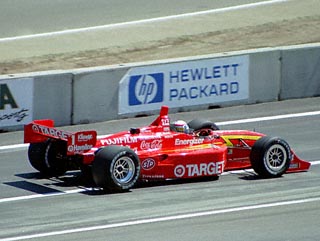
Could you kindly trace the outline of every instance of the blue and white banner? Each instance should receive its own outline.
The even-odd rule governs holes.
[[[26,124],[32,121],[33,109],[33,78],[23,78],[19,79],[0,80],[0,127],[5,127],[10,126],[21,125]]]
[[[205,104],[214,104],[232,101],[248,99],[249,95],[249,58],[246,54],[245,56],[240,56],[210,59],[155,65],[133,68],[129,70],[125,76],[121,79],[119,89],[119,114],[124,114],[154,110],[158,110],[163,105],[167,105],[171,108]]]

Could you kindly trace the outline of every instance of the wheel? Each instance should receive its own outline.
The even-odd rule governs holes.
[[[197,133],[201,136],[206,136],[210,135],[211,130],[219,130],[219,127],[214,123],[210,121],[202,119],[194,119],[188,123],[189,128],[193,129],[195,133]]]
[[[272,137],[264,136],[257,140],[253,146],[251,151],[250,158],[251,163],[252,167],[256,173],[260,176],[264,178],[280,177],[286,172],[289,167],[290,163],[292,159],[292,155],[291,150],[287,142],[280,138],[276,137]]]
[[[65,156],[66,150],[66,143],[54,141],[49,139],[48,141],[40,143],[32,143],[29,145],[28,154],[29,161],[32,166],[41,173],[47,176],[61,176],[67,171],[67,167],[66,162],[63,157]]]
[[[140,162],[138,157],[133,150],[129,148],[121,146],[107,146],[97,151],[93,162],[92,169],[93,178],[97,186],[110,191],[124,191],[128,190],[133,186],[134,186],[138,179],[140,174]]]

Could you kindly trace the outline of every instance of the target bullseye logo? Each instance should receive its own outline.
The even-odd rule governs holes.
[[[184,176],[185,172],[186,171],[184,166],[182,165],[177,165],[174,170],[174,173],[176,177],[180,177]]]

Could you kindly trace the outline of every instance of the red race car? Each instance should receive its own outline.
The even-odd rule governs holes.
[[[74,133],[56,129],[52,120],[37,120],[25,126],[24,143],[30,143],[28,153],[29,160],[32,166],[45,175],[56,176],[62,175],[69,170],[80,169],[84,172],[90,171],[97,186],[108,190],[117,191],[127,190],[134,186],[138,180],[157,180],[204,177],[210,176],[218,178],[224,171],[253,168],[256,173],[263,178],[279,177],[285,173],[307,171],[311,163],[299,159],[291,149],[286,141],[278,137],[270,137],[260,133],[246,130],[221,130],[211,121],[196,119],[188,123],[179,120],[171,124],[168,115],[169,107],[163,106],[158,117],[148,126],[139,128],[133,128],[98,139],[96,131],[82,131]]]

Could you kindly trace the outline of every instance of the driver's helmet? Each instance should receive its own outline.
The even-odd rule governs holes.
[[[181,120],[178,120],[174,122],[174,126],[176,131],[178,132],[182,132],[187,133],[189,132],[189,127],[185,121]]]

